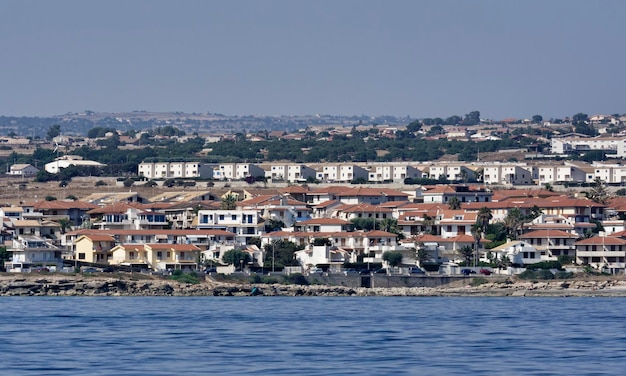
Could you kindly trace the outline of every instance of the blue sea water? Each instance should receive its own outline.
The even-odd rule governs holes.
[[[616,375],[626,373],[626,298],[507,298],[361,297],[355,298],[289,297],[0,297],[0,372],[4,375],[245,375],[441,375],[445,374],[498,375]]]

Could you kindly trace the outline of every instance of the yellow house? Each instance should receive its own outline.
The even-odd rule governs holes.
[[[104,235],[82,235],[74,242],[74,258],[77,260],[92,263],[108,264],[109,258],[109,251],[116,246],[116,241],[112,236]]]
[[[197,269],[201,249],[195,245],[191,244],[169,244],[159,243],[157,244],[146,244],[145,247],[149,262],[155,270],[182,269],[189,269],[193,270]]]
[[[126,244],[117,246],[111,249],[111,256],[110,263],[113,264],[144,268],[148,268],[154,270],[165,270],[186,269],[193,270],[197,269],[199,256],[201,251],[200,247],[190,244],[177,244],[157,243],[155,244]]]

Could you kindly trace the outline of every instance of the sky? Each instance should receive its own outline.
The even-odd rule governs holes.
[[[626,29],[623,18],[626,13],[626,0],[535,0],[513,1],[491,0],[262,0],[54,0],[1,0],[0,5],[0,116],[49,116],[75,112],[177,111],[237,115],[392,115],[412,118],[462,116],[476,110],[486,119],[529,118],[537,114],[547,119],[569,117],[577,113],[598,114],[626,113],[623,95],[626,84]]]

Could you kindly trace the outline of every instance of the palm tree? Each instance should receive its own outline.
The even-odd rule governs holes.
[[[472,224],[471,232],[474,239],[474,244],[475,256],[474,260],[476,261],[479,257],[480,240],[481,240],[484,234],[484,230],[478,222],[473,225]]]
[[[61,234],[65,234],[67,229],[71,227],[71,222],[69,219],[65,218],[60,218],[62,219],[57,220],[57,222],[59,225],[61,230]]]
[[[220,208],[223,210],[232,210],[236,208],[237,199],[235,195],[231,193],[230,193],[221,199]]]
[[[467,266],[469,266],[472,258],[474,254],[474,252],[471,246],[464,246],[458,250],[459,255],[464,259],[466,267]]]
[[[435,227],[436,223],[436,218],[428,215],[427,214],[423,214],[422,229],[429,227],[429,233],[433,235],[437,235],[437,232]]]
[[[478,211],[476,222],[481,225],[480,226],[483,231],[483,233],[486,232],[488,226],[493,216],[491,211],[492,210],[486,207],[483,207]]]
[[[448,202],[449,208],[452,210],[459,210],[461,206],[461,202],[459,200],[456,196],[452,196]]]
[[[511,239],[516,240],[520,230],[523,223],[523,216],[519,208],[512,208],[504,219],[504,224],[507,230],[507,232]]]

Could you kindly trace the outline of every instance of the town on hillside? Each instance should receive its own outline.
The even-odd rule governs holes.
[[[549,123],[537,118],[515,124],[478,121],[465,125],[460,117],[453,126],[425,119],[401,126],[310,127],[298,132],[275,131],[212,135],[188,134],[170,126],[147,131],[123,132],[108,128],[94,128],[83,137],[63,135],[59,126],[51,126],[46,140],[10,135],[2,139],[6,172],[0,180],[1,237],[5,247],[0,248],[4,269],[8,272],[88,270],[134,270],[165,274],[177,270],[231,273],[380,274],[410,276],[479,274],[512,275],[536,269],[624,274],[626,269],[626,188],[626,167],[621,163],[626,151],[623,116],[575,116],[568,122]],[[406,158],[411,152],[421,156],[420,142],[426,142],[441,159]],[[270,158],[277,148],[301,155],[293,160]],[[57,189],[32,194],[38,185],[58,185]],[[359,145],[371,146],[373,153],[363,161]],[[255,158],[236,158],[241,150],[251,152]],[[450,145],[456,145],[457,160],[442,157],[454,155]],[[398,144],[408,154],[398,158]],[[474,149],[467,161],[458,158]]]

